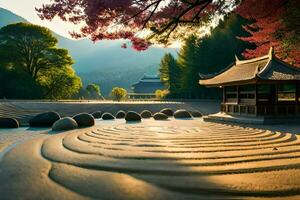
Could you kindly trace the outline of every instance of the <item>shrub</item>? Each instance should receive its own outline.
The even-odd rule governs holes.
[[[111,97],[114,99],[112,100],[120,101],[127,98],[127,92],[124,88],[116,87],[114,88],[113,88],[111,92]]]

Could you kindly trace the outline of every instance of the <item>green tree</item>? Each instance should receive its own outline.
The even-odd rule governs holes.
[[[156,90],[155,93],[156,98],[158,99],[162,99],[166,98],[169,94],[169,91],[167,90]]]
[[[0,84],[0,99],[4,98],[11,99],[38,99],[43,97],[43,91],[41,86],[32,79],[32,77],[25,73],[21,72],[17,72],[10,70],[4,69],[4,68],[0,66],[0,79],[3,84]]]
[[[194,90],[199,87],[197,83],[197,79],[199,81],[198,71],[199,69],[199,65],[197,62],[197,51],[198,45],[197,41],[198,39],[197,37],[193,35],[186,39],[184,44],[181,48],[178,54],[178,64],[181,68],[182,69],[181,84],[181,91],[184,95],[186,97],[191,98],[191,96]]]
[[[214,74],[227,67],[227,66],[235,61],[235,55],[240,56],[246,48],[253,48],[253,45],[238,39],[237,36],[245,36],[249,34],[241,27],[249,23],[250,22],[235,14],[230,15],[225,17],[214,30],[212,30],[211,34],[201,38],[197,38],[194,36],[189,37],[185,42],[179,52],[178,59],[178,63],[181,67],[183,69],[181,86],[182,90],[181,91],[184,96],[188,98],[217,98],[221,95],[219,89],[209,89],[203,86],[199,85],[199,73],[204,74]]]
[[[80,89],[82,87],[82,83],[80,78],[76,75],[74,70],[69,66],[63,66],[65,67],[50,69],[43,73],[43,75],[39,77],[39,82],[44,89],[44,98],[57,99],[67,99],[73,96],[73,94],[77,93]]]
[[[114,87],[111,92],[111,98],[112,96],[113,100],[120,101],[123,99],[125,99],[127,97],[127,93],[126,89],[118,87]]]
[[[66,98],[70,98],[73,94],[78,92],[82,85],[80,78],[75,73],[71,66],[73,64],[73,60],[66,49],[57,48],[57,39],[54,37],[49,29],[39,26],[26,23],[19,23],[6,26],[0,29],[0,65],[3,71],[8,73],[14,82],[19,82],[20,86],[15,86],[18,88],[27,87],[23,90],[27,89],[37,91],[36,94],[26,93],[25,98],[51,98],[55,99]],[[17,90],[6,90],[6,92],[3,96],[9,95],[14,97],[24,98],[22,93],[17,92],[12,95],[11,93]],[[12,82],[11,85],[15,85]]]
[[[69,54],[67,50],[58,48],[56,46],[58,41],[52,34],[50,30],[44,27],[39,26],[27,23],[17,23],[8,25],[0,29],[0,58],[1,64],[5,67],[19,71],[23,71],[27,73],[36,81],[46,71],[53,68],[60,68],[68,65],[72,65],[73,63],[72,59]]]
[[[167,86],[170,93],[170,95],[178,93],[178,92],[180,89],[180,81],[181,70],[179,66],[173,56],[169,53],[165,54],[161,61],[159,70],[161,81]]]
[[[88,93],[89,98],[96,99],[100,99],[101,97],[101,95],[100,86],[95,84],[89,84],[88,86],[87,84],[86,90]]]

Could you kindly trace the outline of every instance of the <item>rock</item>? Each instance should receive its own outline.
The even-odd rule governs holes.
[[[155,120],[167,120],[168,118],[168,116],[166,114],[162,113],[155,113],[153,117]]]
[[[56,112],[45,112],[47,113],[42,113],[37,115],[29,121],[29,126],[32,127],[51,127],[56,121],[60,119],[60,115]]]
[[[92,115],[95,119],[100,119],[102,116],[102,112],[100,111],[95,111],[97,112],[93,112]]]
[[[133,111],[129,111],[126,115],[125,120],[128,121],[141,121],[141,117],[140,114],[137,113]]]
[[[117,119],[121,119],[125,118],[126,114],[126,112],[122,110],[121,110],[117,112],[116,117]]]
[[[103,120],[113,120],[116,118],[110,113],[107,112],[103,114],[102,117]]]
[[[19,123],[16,119],[12,118],[8,118],[0,117],[0,128],[19,128]]]
[[[152,113],[148,110],[144,110],[143,112],[142,110],[141,117],[144,118],[151,118],[152,117]]]
[[[170,108],[166,108],[160,111],[160,113],[162,113],[168,116],[169,117],[173,116],[174,113],[173,110],[170,109]]]
[[[77,122],[78,126],[79,127],[86,127],[93,126],[95,125],[95,121],[93,116],[87,113],[81,113],[76,115],[72,118]]]
[[[202,117],[203,115],[198,111],[192,111],[191,114],[193,117],[198,118]]]
[[[192,118],[192,116],[188,111],[181,109],[182,110],[177,110],[174,114],[174,118],[190,118],[188,119]]]
[[[69,117],[64,117],[66,118],[63,118],[57,121],[53,124],[52,129],[53,131],[57,131],[72,130],[78,128],[78,126],[77,122],[73,119]]]

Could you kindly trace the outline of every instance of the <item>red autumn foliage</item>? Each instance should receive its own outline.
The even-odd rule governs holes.
[[[238,7],[236,11],[241,16],[254,21],[254,23],[243,28],[253,35],[249,37],[239,38],[254,44],[258,47],[255,49],[247,49],[244,53],[245,58],[252,58],[261,56],[267,54],[271,46],[274,47],[277,56],[285,61],[300,67],[300,60],[299,27],[300,27],[299,20],[295,19],[295,17],[299,19],[300,11],[299,1],[295,0],[244,0]]]
[[[82,28],[80,33],[72,33],[71,35],[76,38],[89,37],[94,41],[106,39],[127,39],[132,40],[133,48],[137,50],[144,50],[148,48],[150,44],[148,40],[157,36],[161,37],[155,41],[166,42],[170,36],[178,27],[178,25],[193,24],[197,25],[204,20],[209,20],[211,15],[228,12],[228,8],[237,2],[234,0],[220,0],[216,1],[210,0],[53,0],[48,4],[42,6],[44,7],[36,9],[42,19],[51,20],[57,16],[64,20],[77,24],[83,22],[87,24]],[[138,33],[145,28],[153,33],[146,39],[137,38]]]

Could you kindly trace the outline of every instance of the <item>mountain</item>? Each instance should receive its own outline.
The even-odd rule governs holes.
[[[126,41],[122,40],[114,41],[102,41],[94,43],[87,39],[77,40],[72,40],[54,33],[54,34],[58,39],[59,43],[59,47],[68,49],[72,57],[75,61],[74,68],[76,72],[81,78],[84,84],[95,83],[100,84],[103,95],[108,95],[112,88],[117,86],[127,88],[129,91],[131,84],[137,82],[145,73],[152,74],[156,74],[158,71],[158,67],[161,59],[166,52],[171,53],[176,56],[177,49],[170,49],[155,47],[151,47],[146,51],[142,52],[138,52],[130,48],[126,49],[122,49],[121,46]],[[13,23],[22,22],[27,22],[27,20],[7,10],[0,8],[0,27]]]

